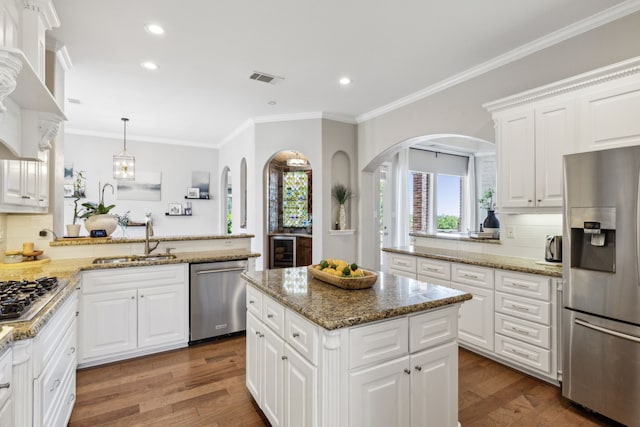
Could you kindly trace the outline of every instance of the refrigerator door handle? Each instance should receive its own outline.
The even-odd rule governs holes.
[[[640,343],[640,338],[630,335],[622,333],[598,326],[589,323],[580,319],[576,318],[573,323],[613,336],[631,341],[636,343]]]
[[[638,282],[640,287],[640,172],[638,175],[638,187],[636,201],[637,205],[636,206],[636,234],[637,232],[636,241],[636,269],[638,276]]]

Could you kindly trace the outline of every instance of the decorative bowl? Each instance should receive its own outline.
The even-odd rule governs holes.
[[[376,273],[365,270],[363,270],[364,276],[362,277],[354,277],[352,278],[335,276],[317,269],[316,268],[317,265],[310,265],[308,268],[309,273],[315,278],[343,289],[352,290],[364,289],[372,287],[376,282],[378,277]]]

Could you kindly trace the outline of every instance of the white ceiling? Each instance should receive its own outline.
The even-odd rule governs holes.
[[[216,146],[249,118],[321,112],[352,120],[537,39],[624,2],[620,0],[545,0],[525,1],[503,0],[398,0],[394,1],[368,0],[185,0],[53,0],[62,25],[51,34],[68,49],[73,66],[67,73],[66,97],[80,100],[80,104],[66,102],[67,132],[122,136],[121,116],[129,117],[128,138]],[[284,81],[276,86],[248,79],[255,70],[283,77]],[[160,23],[167,31],[162,37],[152,36],[143,29],[147,23]],[[157,62],[160,68],[152,73],[139,65],[147,59]],[[349,87],[339,86],[338,78],[349,75],[353,82]]]

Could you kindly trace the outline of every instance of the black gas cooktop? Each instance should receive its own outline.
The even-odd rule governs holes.
[[[54,294],[53,290],[57,288],[60,284],[57,277],[44,277],[33,280],[11,281],[0,281],[0,321],[15,319],[19,319],[24,315],[37,303],[49,300]]]

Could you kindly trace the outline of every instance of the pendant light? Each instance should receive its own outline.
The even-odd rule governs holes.
[[[298,152],[295,152],[295,157],[289,158],[286,162],[288,167],[303,167],[308,165],[307,160],[300,157]]]
[[[124,150],[118,154],[113,156],[113,178],[119,180],[135,180],[135,157],[128,153],[126,147],[126,125],[129,120],[128,118],[121,118],[124,125]]]

